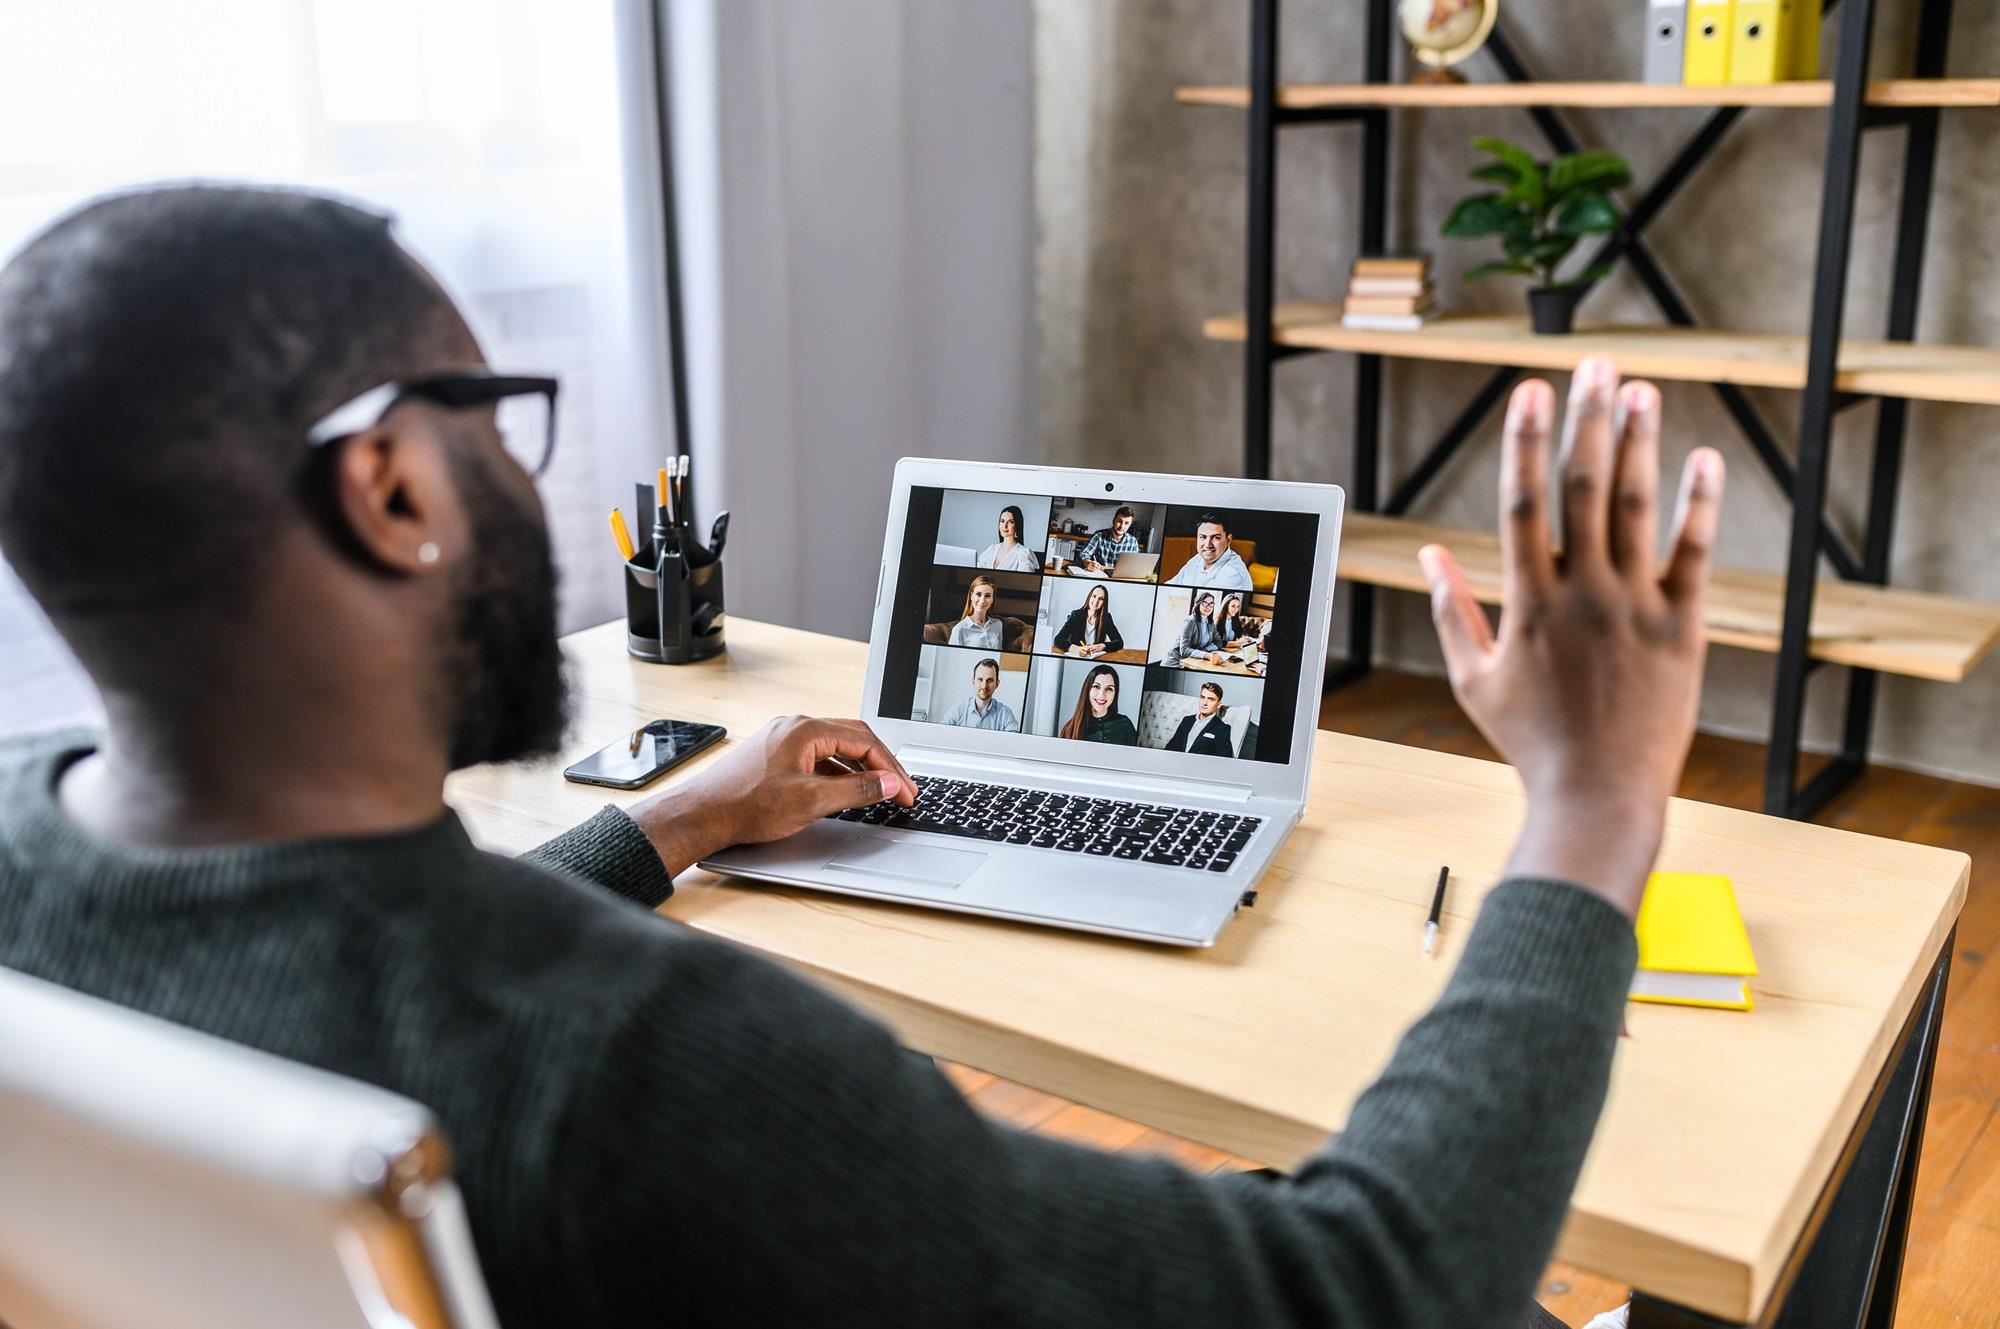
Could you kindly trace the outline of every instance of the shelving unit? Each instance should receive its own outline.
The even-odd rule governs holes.
[[[1809,630],[1807,651],[1813,660],[1943,682],[1960,682],[2000,640],[2000,607],[1936,594],[1835,580],[1821,584]],[[1344,519],[1338,572],[1351,581],[1421,593],[1428,589],[1417,562],[1417,550],[1429,542],[1451,547],[1481,603],[1500,604],[1501,572],[1499,541],[1493,534],[1374,514],[1355,513]],[[1773,654],[1781,648],[1784,579],[1777,574],[1720,569],[1714,570],[1705,607],[1708,641]]]
[[[1399,85],[1395,84],[1283,85],[1276,90],[1276,106],[1283,111],[1315,110],[1340,107],[1427,107],[1431,108],[1526,107],[1663,108],[1767,107],[1824,108],[1833,104],[1834,83],[1822,79],[1753,86],[1695,86],[1613,82],[1541,82],[1530,84]],[[2000,79],[1976,79],[1895,79],[1870,81],[1864,103],[1871,107],[2000,107]],[[1174,98],[1183,105],[1248,109],[1251,95],[1249,87],[1238,85],[1177,88]]]
[[[1578,324],[1573,333],[1558,338],[1532,334],[1526,318],[1491,315],[1444,315],[1411,332],[1350,328],[1341,324],[1339,302],[1299,301],[1276,306],[1273,315],[1274,342],[1285,347],[1365,353],[1394,357],[1567,371],[1591,353],[1615,356],[1622,371],[1636,376],[1800,390],[1806,388],[1808,343],[1805,336],[1649,325]],[[1834,385],[1837,392],[2000,406],[2000,349],[1850,339],[1840,343]],[[1241,343],[1245,338],[1246,320],[1239,314],[1207,319],[1203,333],[1212,340]]]
[[[1349,659],[1328,677],[1335,687],[1368,671],[1373,655],[1373,587],[1423,591],[1414,552],[1432,538],[1452,544],[1484,600],[1497,601],[1497,542],[1492,536],[1414,523],[1405,515],[1525,370],[1569,370],[1589,353],[1610,353],[1628,374],[1709,384],[1794,508],[1784,575],[1718,570],[1709,596],[1709,639],[1777,655],[1765,801],[1767,812],[1806,818],[1866,766],[1879,674],[1891,673],[1946,682],[1962,680],[2000,638],[2000,607],[1886,586],[1909,399],[2000,405],[2000,348],[1916,344],[1913,339],[1941,110],[2000,107],[2000,78],[1943,78],[1952,0],[1920,0],[1912,77],[1867,80],[1875,0],[1826,0],[1839,28],[1832,79],[1756,86],[1706,87],[1536,80],[1499,26],[1486,43],[1507,82],[1425,86],[1389,82],[1394,0],[1366,0],[1365,82],[1281,85],[1278,78],[1278,0],[1252,0],[1249,83],[1177,89],[1179,103],[1248,111],[1248,226],[1244,312],[1207,319],[1205,336],[1244,345],[1245,474],[1269,474],[1272,370],[1282,358],[1327,351],[1356,355],[1354,455],[1340,568],[1349,585]],[[1291,126],[1352,123],[1361,129],[1360,251],[1386,249],[1390,113],[1402,108],[1527,108],[1554,153],[1581,147],[1558,108],[1704,108],[1710,114],[1585,266],[1625,262],[1660,309],[1663,325],[1590,325],[1558,338],[1531,334],[1523,317],[1446,315],[1413,332],[1343,328],[1337,302],[1274,303],[1276,131]],[[1800,334],[1701,328],[1642,233],[1748,108],[1829,108],[1811,316]],[[1861,133],[1880,127],[1906,130],[1889,315],[1883,340],[1841,339]],[[1389,495],[1381,494],[1381,377],[1393,357],[1491,365],[1497,371]],[[1870,402],[1877,414],[1865,527],[1858,542],[1839,533],[1825,513],[1832,416]],[[1797,780],[1806,680],[1828,663],[1849,668],[1842,751],[1801,788]],[[1756,385],[1803,394],[1796,447],[1788,453],[1742,389]],[[1821,557],[1836,575],[1819,577]]]

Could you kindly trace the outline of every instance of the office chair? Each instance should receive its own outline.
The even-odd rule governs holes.
[[[428,1110],[396,1094],[234,1044],[0,968],[0,1325],[18,1329],[498,1329],[437,1123]]]

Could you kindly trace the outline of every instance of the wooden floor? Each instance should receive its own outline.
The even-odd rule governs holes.
[[[2000,790],[1876,767],[1825,809],[1819,821],[1863,832],[1960,849],[1973,857],[1970,891],[1960,925],[1919,1175],[1917,1200],[1897,1322],[1900,1329],[1970,1326],[2000,1329],[2000,959],[2000,863]],[[1494,755],[1454,702],[1442,680],[1380,672],[1326,699],[1320,719],[1324,728],[1483,758]],[[1163,1152],[1204,1173],[1253,1166],[1245,1161],[962,1066],[946,1067],[975,1105],[1016,1125],[1110,1150]],[[1687,797],[1752,809],[1760,806],[1763,748],[1758,744],[1700,735],[1692,751],[1680,792]],[[1558,1264],[1547,1271],[1539,1294],[1542,1304],[1573,1326],[1624,1301],[1627,1289]]]

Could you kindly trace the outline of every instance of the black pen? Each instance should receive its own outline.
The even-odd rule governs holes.
[[[1435,940],[1438,931],[1441,912],[1450,871],[1449,866],[1443,866],[1440,870],[1428,919],[1425,927],[1422,952],[1425,956],[1433,953]]]
[[[655,524],[656,544],[656,559],[665,554],[670,536],[676,532],[678,524],[674,515],[675,507],[674,494],[669,483],[669,471],[665,468],[660,468],[657,473],[659,491],[657,497],[659,506]]]

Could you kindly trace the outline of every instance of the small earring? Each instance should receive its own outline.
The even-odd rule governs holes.
[[[419,562],[428,565],[437,563],[442,555],[437,543],[426,541],[417,548],[416,555]]]

